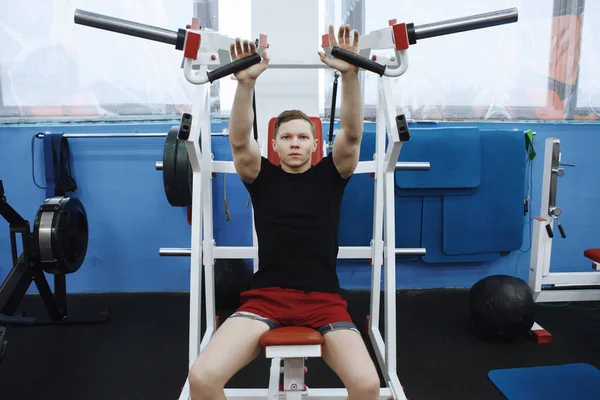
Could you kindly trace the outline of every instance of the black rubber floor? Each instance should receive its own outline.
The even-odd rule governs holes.
[[[7,400],[67,400],[148,399],[173,400],[177,398],[186,376],[188,333],[188,294],[128,294],[72,295],[69,299],[71,317],[95,316],[105,309],[111,309],[111,321],[101,325],[67,326],[13,327],[7,331],[8,346],[0,370],[0,399]],[[504,398],[486,376],[491,369],[547,365],[577,362],[588,363],[600,368],[600,303],[575,303],[562,307],[536,306],[536,321],[553,334],[553,344],[540,345],[527,338],[511,344],[490,343],[477,338],[472,331],[468,308],[468,291],[463,290],[398,291],[397,312],[398,341],[398,375],[410,400],[484,399],[491,400]],[[229,387],[267,387],[269,361],[260,356],[231,380]],[[340,387],[341,382],[320,359],[309,359],[307,385],[314,387]],[[364,334],[369,302],[369,292],[344,292],[353,319]],[[38,296],[28,296],[21,307],[29,315],[45,315]],[[219,313],[224,319],[231,311],[223,310]]]

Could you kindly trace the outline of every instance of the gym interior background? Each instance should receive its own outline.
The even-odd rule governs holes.
[[[600,59],[600,3],[581,0],[423,1],[347,0],[291,1],[177,0],[48,2],[27,0],[0,4],[0,174],[9,204],[31,222],[46,197],[43,141],[34,136],[39,133],[166,133],[194,103],[193,89],[180,71],[181,53],[160,44],[75,25],[72,12],[78,8],[175,30],[197,15],[206,27],[233,37],[252,38],[268,34],[272,63],[316,62],[321,35],[329,24],[349,23],[363,34],[387,26],[390,19],[420,24],[511,7],[519,8],[519,23],[421,41],[409,51],[409,72],[394,81],[395,103],[409,119],[411,131],[439,129],[438,143],[424,153],[403,146],[400,161],[431,161],[431,172],[397,173],[396,247],[427,247],[427,257],[397,260],[399,377],[411,399],[504,398],[486,376],[491,369],[586,362],[600,368],[600,315],[598,301],[536,304],[536,320],[554,335],[554,342],[546,347],[527,339],[510,345],[479,341],[469,328],[468,289],[485,276],[504,274],[529,281],[533,218],[539,215],[545,138],[560,138],[563,163],[573,164],[559,180],[557,198],[566,237],[554,236],[550,269],[554,272],[591,272],[584,250],[600,247],[600,191],[597,184],[600,177],[600,79],[596,69]],[[10,343],[0,370],[0,393],[8,389],[8,398],[102,398],[111,397],[176,398],[186,374],[189,258],[158,256],[160,247],[190,247],[190,229],[186,208],[170,206],[164,194],[162,173],[154,168],[162,158],[164,137],[136,138],[69,139],[72,176],[78,185],[74,194],[85,206],[89,227],[89,246],[81,269],[66,278],[70,307],[85,314],[86,307],[111,308],[112,320],[103,327],[21,327],[9,332]],[[270,70],[257,82],[257,118],[271,117],[288,108],[298,108],[323,119],[323,135],[329,132],[333,72],[324,70]],[[247,193],[236,176],[218,174],[213,181],[215,238],[219,245],[240,246],[251,244],[251,216]],[[368,245],[372,235],[373,180],[368,175],[352,177],[343,202],[339,245]],[[231,160],[226,129],[236,82],[224,78],[211,86],[213,149],[216,160]],[[354,316],[365,319],[371,275],[368,261],[339,261],[338,275]],[[361,72],[366,118],[361,160],[372,159],[375,133],[376,76]],[[0,280],[12,269],[9,229],[0,230]],[[267,368],[259,378],[241,372],[232,385],[266,384]],[[29,311],[43,313],[33,284],[22,306]],[[334,386],[336,377],[323,370],[315,385]],[[525,132],[531,130],[536,157],[527,149]],[[426,181],[416,194],[403,185]],[[523,141],[502,141],[516,132],[523,133]],[[452,189],[437,184],[451,180]]]

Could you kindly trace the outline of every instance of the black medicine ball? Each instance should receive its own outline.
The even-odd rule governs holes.
[[[532,293],[526,282],[516,277],[505,275],[493,275],[482,279],[473,285],[470,291],[470,307],[472,319],[476,330],[482,337],[490,339],[514,339],[528,334],[534,322],[534,302]]]

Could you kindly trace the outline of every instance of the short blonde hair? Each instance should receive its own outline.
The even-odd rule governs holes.
[[[315,126],[311,119],[303,112],[299,110],[285,110],[279,114],[275,122],[274,128],[273,139],[275,139],[279,128],[283,123],[298,119],[305,120],[310,124],[312,133],[314,138],[316,138]]]

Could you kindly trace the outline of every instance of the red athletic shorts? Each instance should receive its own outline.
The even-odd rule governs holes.
[[[337,329],[356,329],[347,310],[347,303],[339,294],[316,292],[307,292],[298,290],[275,287],[251,290],[241,293],[242,306],[231,316],[241,316],[245,313],[258,316],[272,328],[279,326],[303,326],[325,332]]]

